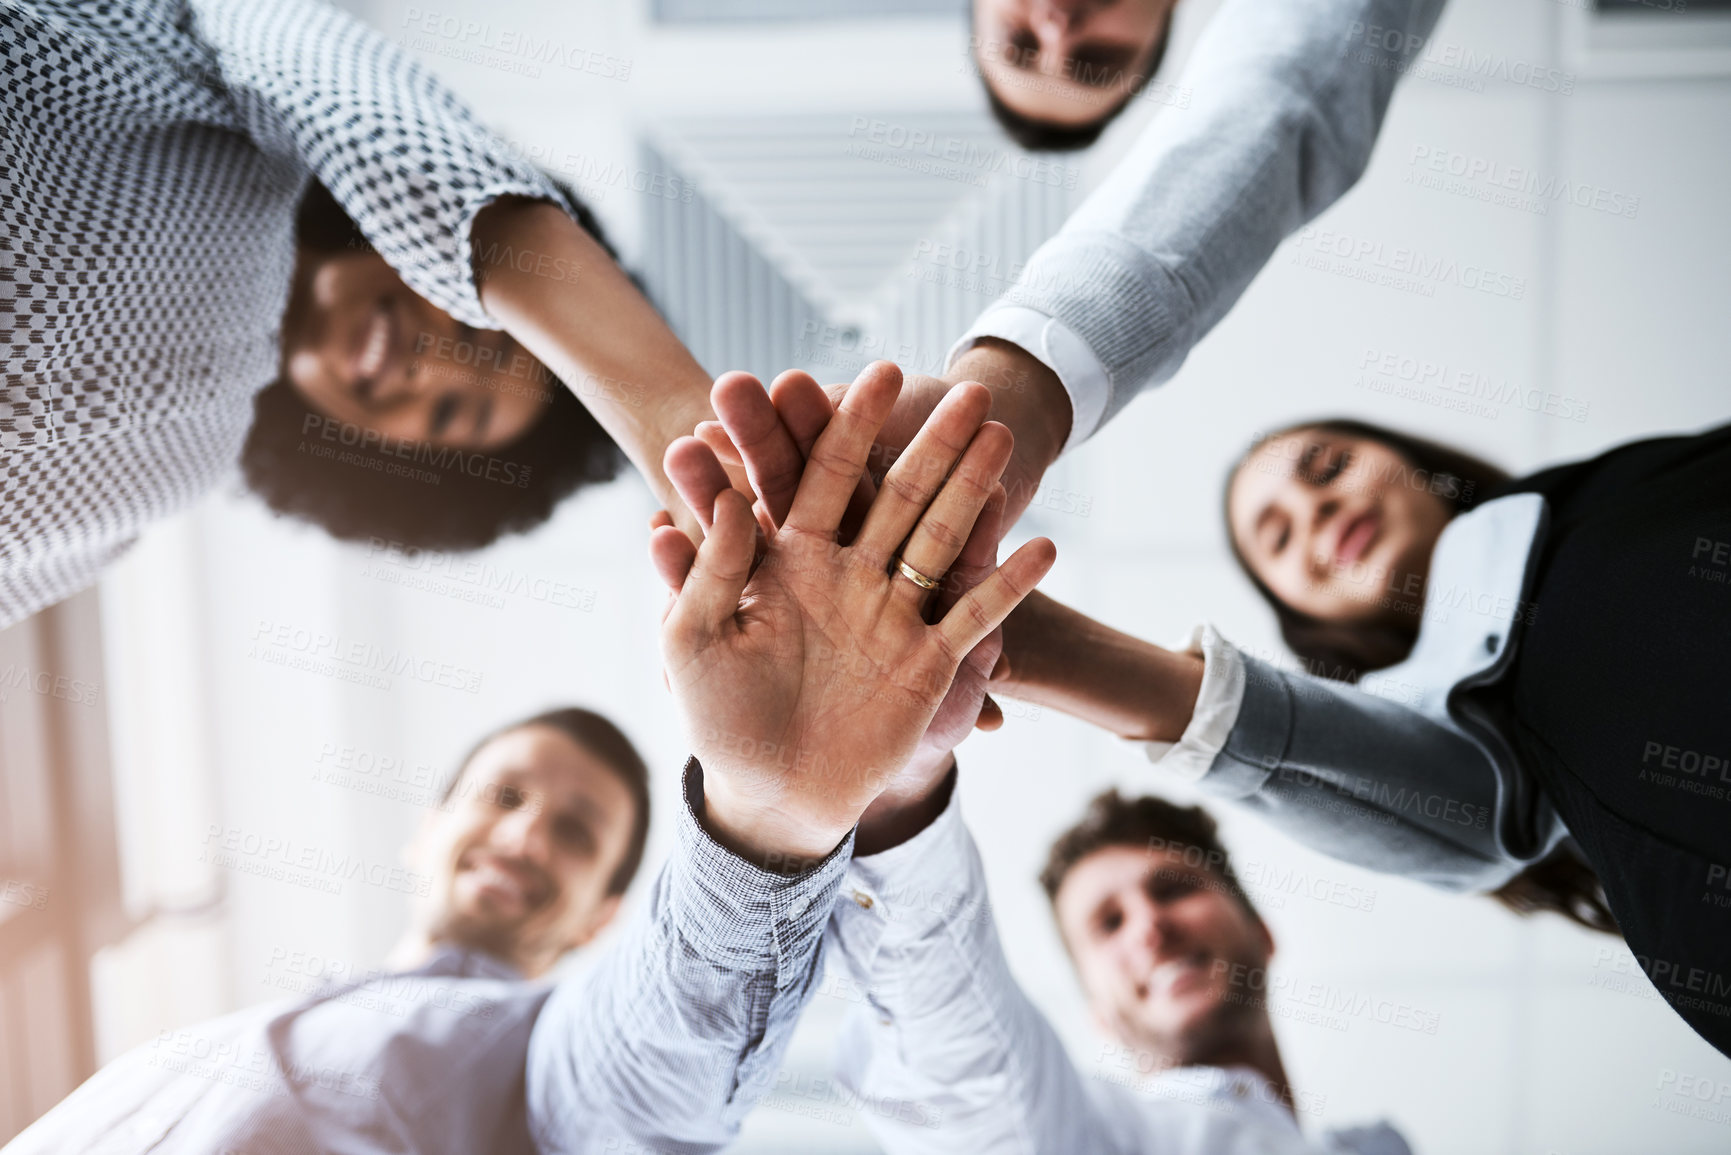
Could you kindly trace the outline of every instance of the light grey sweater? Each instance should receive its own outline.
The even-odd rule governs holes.
[[[1031,258],[1013,288],[983,314],[956,348],[984,335],[1010,340],[1046,362],[1062,379],[1074,406],[1071,446],[1091,435],[1139,392],[1173,377],[1192,347],[1226,314],[1285,237],[1322,212],[1354,185],[1365,169],[1399,75],[1419,61],[1443,0],[1227,0],[1202,37],[1179,84],[1192,95],[1189,107],[1160,114],[1110,176]]]

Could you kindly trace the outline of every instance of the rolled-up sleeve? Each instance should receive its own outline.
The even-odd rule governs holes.
[[[772,1084],[800,1012],[814,988],[824,930],[853,848],[851,835],[826,858],[793,876],[764,871],[714,843],[698,822],[703,772],[694,759],[687,764],[676,851],[657,879],[646,906],[588,981],[562,983],[550,997],[531,1035],[526,1086],[532,1131],[541,1152],[690,1153],[715,1151],[732,1140],[745,1114]]]
[[[481,306],[472,271],[470,235],[476,215],[497,198],[513,195],[565,203],[549,181],[531,166],[512,159],[505,144],[482,127],[451,91],[395,44],[356,19],[314,0],[190,0],[200,39],[214,51],[213,65],[248,134],[265,150],[312,171],[378,251],[416,293],[460,321],[479,327],[498,327]]]
[[[1416,61],[1442,7],[1442,0],[1228,0],[1202,37],[1178,87],[1190,103],[1163,111],[1106,180],[1029,261],[1015,285],[977,321],[958,350],[981,335],[1013,340],[1030,329],[1022,309],[1054,321],[1031,352],[1058,374],[1073,402],[1071,446],[1088,437],[1140,392],[1172,377],[1194,346],[1224,316],[1288,234],[1326,209],[1356,182],[1366,167],[1398,77]],[[1092,355],[1062,351],[1078,343]]]

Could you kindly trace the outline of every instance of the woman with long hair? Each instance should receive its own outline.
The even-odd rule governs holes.
[[[1038,594],[1009,619],[997,692],[1043,702],[1142,741],[1161,768],[1254,811],[1307,845],[1347,861],[1459,891],[1490,892],[1518,911],[1554,910],[1589,928],[1622,934],[1656,988],[1690,1025],[1722,1052],[1731,1053],[1731,623],[1731,426],[1696,435],[1646,440],[1517,479],[1467,453],[1362,422],[1324,419],[1263,436],[1231,470],[1224,501],[1229,540],[1241,567],[1274,611],[1297,664],[1248,654],[1202,626],[1187,651],[1168,651],[1117,632]]]
[[[561,496],[632,461],[685,528],[696,526],[660,473],[664,447],[709,414],[709,378],[619,267],[583,207],[473,118],[454,95],[388,40],[318,0],[22,0],[0,6],[5,195],[0,197],[0,331],[0,628],[87,586],[149,523],[189,504],[246,456],[246,478],[276,509],[317,522],[344,539],[380,537],[417,547],[472,548],[545,519]]]

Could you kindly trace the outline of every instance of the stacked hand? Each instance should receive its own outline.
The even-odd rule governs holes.
[[[992,398],[982,386],[958,386],[939,402],[877,488],[865,476],[873,441],[900,393],[900,372],[882,363],[868,368],[835,406],[809,376],[785,374],[770,395],[752,378],[733,374],[718,382],[711,397],[759,496],[756,511],[730,484],[710,445],[695,438],[681,438],[666,451],[666,473],[709,533],[699,548],[669,523],[652,531],[650,555],[674,592],[662,628],[666,674],[704,770],[705,821],[714,835],[746,857],[821,857],[836,845],[880,796],[923,774],[973,725],[997,651],[993,632],[1050,568],[1056,551],[1044,538],[1028,542],[1000,567],[993,567],[1004,497],[998,482],[1013,449],[1008,429],[984,419]],[[908,576],[901,565],[938,586],[932,590]]]
[[[1015,523],[1032,500],[1048,467],[1052,466],[1068,437],[1073,417],[1070,400],[1056,374],[1029,353],[1008,342],[984,338],[958,356],[943,377],[908,375],[893,409],[880,428],[868,468],[877,479],[908,446],[939,402],[955,389],[990,389],[990,416],[1006,424],[1015,436],[1014,452],[1004,477],[1007,491],[1003,517],[1006,530]],[[774,391],[775,407],[794,420],[810,420],[817,412],[826,415],[847,386],[835,385],[819,388],[806,374],[794,372],[778,377]],[[747,466],[748,447],[737,439],[735,425],[714,401],[720,421],[702,421],[694,431],[730,469]],[[755,447],[770,456],[762,463],[767,475],[796,478],[801,464],[773,440],[755,442]],[[760,415],[745,425],[760,436],[774,418]],[[762,387],[742,373],[720,379],[743,378],[759,396]],[[783,389],[790,378],[800,379],[796,388]],[[784,405],[792,402],[795,411],[787,414]],[[740,389],[733,399],[745,396]]]

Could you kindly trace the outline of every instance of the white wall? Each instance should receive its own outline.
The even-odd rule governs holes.
[[[1289,244],[1173,382],[1065,461],[1052,479],[1092,501],[1087,517],[1036,511],[1021,528],[1053,536],[1061,552],[1049,589],[1117,626],[1166,642],[1206,616],[1247,646],[1276,647],[1272,622],[1227,558],[1215,512],[1223,470],[1255,431],[1301,416],[1346,412],[1458,442],[1522,470],[1652,432],[1696,428],[1731,417],[1727,187],[1731,187],[1731,79],[1597,79],[1591,63],[1558,55],[1576,10],[1541,0],[1458,0],[1435,41],[1563,69],[1574,81],[1567,96],[1488,80],[1479,92],[1415,75],[1403,84],[1368,176],[1317,228],[1491,268],[1525,284],[1519,301],[1442,284],[1428,297],[1294,264],[1309,249]],[[343,747],[442,770],[484,729],[555,702],[583,702],[616,717],[660,773],[655,802],[668,815],[684,749],[657,672],[653,633],[660,601],[641,558],[647,492],[633,479],[570,503],[547,527],[482,555],[496,571],[593,592],[591,611],[567,609],[515,594],[499,609],[391,581],[413,575],[268,518],[250,499],[226,493],[200,507],[173,563],[136,564],[112,584],[135,599],[188,597],[164,575],[190,559],[198,574],[202,689],[180,707],[204,718],[217,824],[391,863],[423,807],[316,779]],[[1731,1067],[1676,1019],[1607,941],[1545,921],[1520,922],[1484,900],[1454,899],[1323,859],[1246,818],[1219,812],[1241,863],[1301,871],[1376,895],[1370,912],[1291,895],[1264,904],[1279,944],[1276,968],[1292,980],[1406,1004],[1438,1027],[1431,1035],[1352,1016],[1315,1025],[1297,1003],[1280,1004],[1276,1024],[1297,1086],[1324,1103],[1317,1125],[1390,1117],[1426,1154],[1708,1152],[1731,1150],[1731,1120],[1686,1118],[1687,1102],[1660,1088],[1666,1071],[1731,1081]],[[633,63],[627,83],[571,74],[535,79],[428,57],[494,123],[516,139],[632,164],[631,121],[672,111],[964,107],[976,99],[958,24],[919,22],[658,33],[625,5],[452,0],[448,10],[569,39]],[[1052,714],[1023,714],[964,747],[963,802],[989,869],[995,907],[1018,975],[1092,1072],[1099,1051],[1034,879],[1045,845],[1101,787],[1164,788],[1137,751]],[[184,949],[219,964],[227,986],[164,1002],[156,1019],[279,995],[280,952],[302,950],[369,966],[402,927],[401,895],[360,884],[334,896],[228,869],[223,934]],[[254,657],[261,622],[332,633],[427,655],[481,675],[474,694],[402,679],[388,690],[357,687]],[[1418,149],[1459,151],[1640,198],[1633,219],[1558,203],[1539,214],[1410,184]],[[1585,404],[1579,423],[1503,406],[1484,416],[1358,385],[1368,350],[1443,363]],[[857,1130],[762,1112],[750,1129],[765,1145],[832,1150],[858,1143]],[[614,189],[596,207],[633,251],[634,195]],[[114,680],[113,698],[146,697],[153,663],[135,654]],[[811,1062],[840,1008],[818,1005],[799,1046]],[[185,833],[157,854],[184,872],[205,847]],[[362,9],[380,28],[399,33],[408,6],[379,0]],[[152,1015],[135,1013],[108,1035],[114,1048],[153,1030]],[[1115,128],[1088,164],[1097,174],[1134,134]],[[1206,0],[1185,0],[1180,50],[1201,25]],[[669,826],[659,823],[649,861],[665,850]]]

